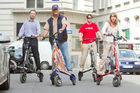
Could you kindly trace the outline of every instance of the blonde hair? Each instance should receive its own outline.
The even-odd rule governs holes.
[[[115,25],[119,24],[117,23],[119,22],[118,17],[116,13],[111,13],[110,16],[109,24],[111,24],[112,21],[111,20],[112,15],[114,17],[116,17]]]

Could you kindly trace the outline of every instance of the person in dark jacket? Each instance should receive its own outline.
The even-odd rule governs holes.
[[[72,68],[69,56],[68,49],[68,45],[67,38],[68,38],[66,29],[67,25],[67,21],[65,16],[61,15],[59,12],[59,6],[57,5],[53,5],[52,8],[52,13],[53,13],[51,17],[47,20],[46,25],[44,27],[44,36],[43,34],[44,38],[48,33],[49,31],[49,36],[51,36],[57,32],[60,32],[54,36],[56,37],[54,38],[58,38],[57,39],[56,41],[61,51],[64,58],[64,59],[66,66],[67,70],[70,72],[72,72]],[[53,45],[53,39],[50,37],[49,40],[52,47]],[[52,69],[53,71],[53,68]]]

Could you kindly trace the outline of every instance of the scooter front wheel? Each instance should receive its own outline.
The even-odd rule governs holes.
[[[121,81],[119,76],[115,76],[113,79],[113,86],[115,87],[119,87],[121,85]]]
[[[97,79],[96,82],[97,85],[100,85],[101,80],[99,79]]]
[[[100,83],[103,79],[103,77],[101,76],[97,76],[96,83],[98,85],[100,85]]]
[[[51,77],[50,79],[52,83],[53,86],[54,84],[54,77]]]
[[[23,74],[20,74],[20,81],[21,83],[25,83],[27,78],[27,76],[24,72]]]
[[[54,83],[57,87],[61,87],[62,85],[62,81],[60,77],[58,76],[60,75],[56,75],[54,78]]]
[[[43,82],[43,77],[44,77],[43,73],[39,73],[38,78],[39,76],[39,81],[42,82]]]
[[[71,80],[73,85],[76,85],[76,81],[73,77]]]

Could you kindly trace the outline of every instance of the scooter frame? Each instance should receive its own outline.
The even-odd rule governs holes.
[[[102,82],[103,77],[109,75],[110,74],[114,74],[113,82],[112,82],[114,87],[119,87],[121,84],[122,77],[118,69],[119,66],[118,65],[117,58],[117,54],[116,50],[117,52],[116,47],[116,41],[123,39],[125,39],[123,37],[119,37],[119,38],[113,35],[114,34],[110,34],[107,36],[113,36],[114,52],[115,62],[115,67],[113,71],[100,75],[97,75],[96,80],[97,85],[100,85],[101,80]]]
[[[58,73],[63,73],[61,74],[68,75],[70,77],[70,81],[71,80],[73,85],[76,85],[76,79],[75,75],[68,71],[65,66],[63,57],[62,56],[61,52],[57,44],[55,36],[58,32],[57,32],[52,36],[50,37],[54,39],[53,44],[54,42],[53,47],[52,59],[53,63],[53,71],[51,75],[50,73],[50,79],[52,83],[52,85],[56,85],[58,87],[62,86],[62,81]]]
[[[90,49],[90,53],[91,61],[91,66],[89,67],[92,67],[88,69],[78,73],[78,79],[80,82],[82,78],[84,73],[88,72],[92,70],[93,72],[92,73],[93,81],[96,82],[96,77],[95,79],[96,75],[95,73],[97,73],[97,71],[95,67],[94,57],[93,59],[94,52],[93,49]],[[94,41],[98,38],[92,38],[94,39],[88,38],[84,38],[83,41],[86,40],[87,40],[91,43],[96,42]],[[91,47],[93,47],[92,44]]]
[[[27,40],[27,42],[25,45],[23,42],[23,46],[25,46],[25,53],[24,60],[22,64],[22,67],[20,67],[21,69],[20,77],[20,81],[21,83],[25,83],[27,79],[27,75],[28,71],[31,73],[37,73],[37,75],[39,77],[39,81],[42,82],[43,82],[43,73],[38,73],[36,71],[36,64],[32,59],[30,59],[31,54],[30,56],[31,49],[30,45],[29,47],[30,39],[35,37],[28,38],[26,39],[26,37],[22,37],[18,40],[23,39],[25,39]],[[31,61],[32,60],[33,64],[32,71],[31,70],[31,62],[30,64]],[[26,66],[27,64],[27,68]]]

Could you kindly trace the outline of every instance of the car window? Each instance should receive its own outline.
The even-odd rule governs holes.
[[[119,53],[120,53],[120,57],[123,58],[136,58],[136,54],[133,52],[132,51],[120,50]]]

